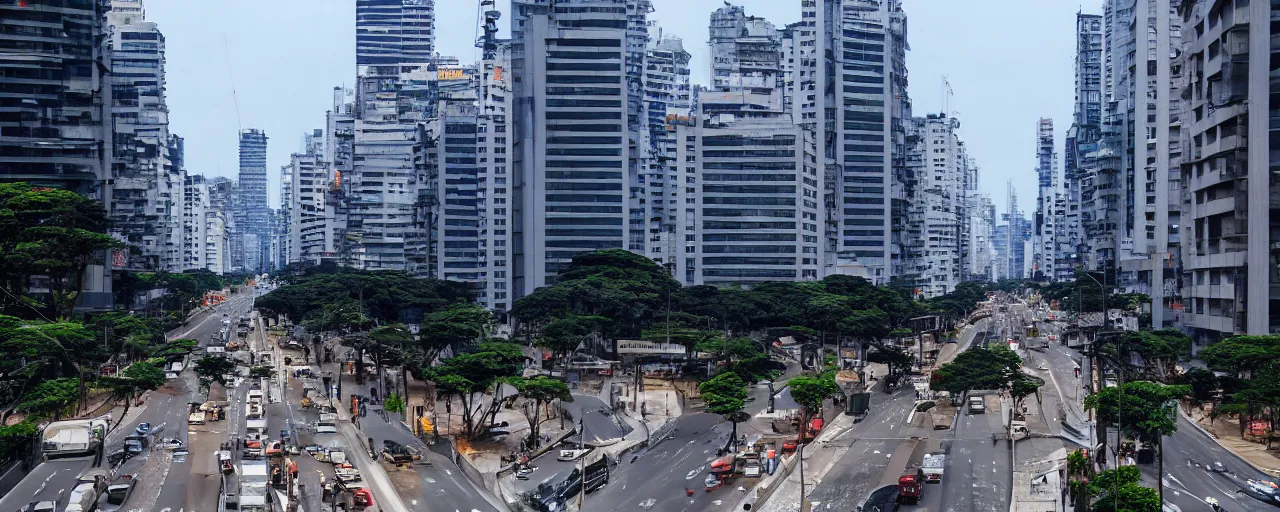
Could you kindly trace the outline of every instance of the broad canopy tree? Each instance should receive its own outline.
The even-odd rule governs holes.
[[[743,410],[748,393],[746,384],[735,372],[725,371],[708,380],[701,383],[699,387],[701,399],[706,405],[709,412],[721,415],[732,424],[732,432],[726,448],[737,445],[737,424],[745,419]]]
[[[464,436],[469,439],[476,439],[485,433],[476,429],[477,423],[485,411],[480,405],[481,396],[502,380],[516,376],[524,358],[522,348],[516,344],[497,342],[486,342],[445,360],[429,371],[429,378],[436,383],[441,393],[445,394],[451,402],[455,397],[461,401]]]
[[[541,413],[545,406],[554,400],[565,401],[572,401],[572,396],[568,385],[563,381],[544,376],[538,376],[527,379],[514,379],[513,383],[524,398],[531,402],[523,411],[530,425],[532,439],[536,440],[539,436],[540,428]]]

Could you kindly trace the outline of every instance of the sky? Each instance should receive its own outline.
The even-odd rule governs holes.
[[[166,38],[167,93],[171,131],[185,138],[187,172],[234,178],[238,171],[238,131],[243,128],[263,128],[269,137],[268,154],[269,202],[274,207],[279,206],[279,170],[301,146],[304,132],[323,127],[325,112],[332,107],[333,86],[350,86],[354,80],[354,0],[221,0],[215,3],[186,0],[146,0],[147,20],[156,22]],[[1074,21],[1081,4],[1064,0],[903,0],[909,23],[907,62],[914,116],[941,112],[944,104],[944,76],[953,93],[945,99],[947,111],[961,120],[961,137],[980,168],[980,191],[989,194],[999,210],[1004,212],[1009,181],[1019,193],[1019,209],[1028,213],[1035,208],[1035,128],[1041,116],[1054,119],[1057,150],[1061,156],[1064,136],[1071,123],[1073,92]],[[656,28],[682,38],[692,56],[693,82],[708,83],[708,24],[711,11],[723,5],[723,0],[654,0]],[[437,47],[440,54],[457,56],[464,62],[476,61],[477,0],[437,0]],[[732,0],[750,15],[766,18],[779,27],[800,20],[800,0]],[[510,21],[509,0],[497,0],[504,17],[500,22],[505,37]],[[1100,4],[1085,12],[1100,12]]]

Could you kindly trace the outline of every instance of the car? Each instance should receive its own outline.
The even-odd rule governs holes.
[[[1215,473],[1224,473],[1228,472],[1227,468],[1220,462],[1213,462],[1212,464],[1207,466],[1208,470]]]
[[[709,474],[704,481],[704,485],[705,491],[710,492],[719,487],[722,483],[720,479],[714,475]]]
[[[135,475],[121,475],[114,480],[106,489],[105,494],[105,502],[98,510],[102,512],[115,512],[122,508],[129,498],[134,489],[136,481]]]
[[[45,501],[32,502],[22,509],[20,512],[55,512],[57,507],[57,502],[47,500]]]
[[[113,466],[126,460],[132,455],[124,448],[120,448],[110,453],[107,457],[108,464]]]
[[[172,438],[174,439],[163,439],[156,444],[163,449],[172,450],[176,450],[182,448],[184,445],[181,439]]]
[[[135,428],[135,432],[137,435],[144,436],[151,432],[152,427],[151,423],[147,422],[143,422],[138,424]]]

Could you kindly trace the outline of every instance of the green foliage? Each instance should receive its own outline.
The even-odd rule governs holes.
[[[105,212],[99,202],[70,191],[31,186],[25,183],[0,183],[0,255],[3,259],[0,269],[0,286],[6,287],[6,293],[0,295],[0,312],[33,318],[44,317],[68,318],[74,306],[83,272],[98,251],[120,247],[124,245],[105,233]],[[31,275],[49,276],[50,295],[39,297],[39,302],[24,298]]]
[[[526,399],[534,402],[533,407],[523,410],[531,426],[532,437],[537,438],[539,431],[539,419],[544,405],[554,400],[567,401],[573,401],[569,387],[565,382],[544,376],[538,376],[531,379],[513,378],[512,383]]]
[[[1091,495],[1095,497],[1092,509],[1096,512],[1160,512],[1162,509],[1157,490],[1139,486],[1140,472],[1136,466],[1124,466],[1100,472],[1089,483],[1088,488]]]
[[[250,369],[249,376],[252,378],[271,378],[275,373],[275,368],[267,365],[263,365],[261,366],[255,366]]]
[[[474,347],[469,351],[454,356],[443,361],[428,373],[430,379],[436,383],[438,391],[444,395],[457,397],[463,402],[464,432],[468,438],[474,438],[478,433],[475,428],[477,406],[477,394],[487,392],[500,380],[517,375],[524,358],[522,348],[516,344],[497,342],[486,342]]]
[[[202,384],[206,387],[211,383],[216,382],[225,386],[226,382],[225,375],[230,374],[235,368],[235,363],[227,358],[219,356],[206,356],[196,361],[194,371],[199,378]]]
[[[799,376],[791,379],[788,384],[792,398],[801,406],[808,415],[816,414],[821,410],[822,404],[825,400],[836,396],[840,393],[840,387],[835,383],[833,374],[826,374],[818,376]]]
[[[26,393],[16,407],[16,411],[28,413],[31,417],[38,418],[52,417],[56,419],[69,411],[76,402],[79,395],[79,381],[75,378],[60,378],[42,381],[35,388]]]
[[[554,359],[558,361],[570,354],[590,335],[600,332],[604,325],[608,323],[608,319],[600,316],[583,316],[570,314],[564,317],[556,318],[545,323],[535,339],[535,344],[540,347],[548,349],[552,351]]]
[[[1194,399],[1200,402],[1206,402],[1213,399],[1214,393],[1219,387],[1219,383],[1218,378],[1214,372],[1199,368],[1194,368],[1183,374],[1181,383],[1189,386]]]
[[[934,374],[933,388],[959,394],[973,390],[998,390],[1011,389],[1015,382],[1023,380],[1021,369],[1022,360],[1009,349],[1002,346],[995,346],[990,348],[973,347],[957,355],[954,361],[942,365]]]
[[[667,271],[643,256],[618,249],[580,254],[558,275],[555,285],[540,288],[515,302],[510,312],[524,322],[536,327],[554,319],[574,315],[601,316],[612,320],[605,328],[605,336],[611,338],[634,337],[657,320],[660,312],[665,311],[667,292],[675,292],[680,286]]]
[[[482,336],[491,319],[491,313],[476,304],[456,304],[431,313],[424,318],[420,329],[418,353],[421,357],[421,368],[428,367],[436,358],[441,351],[448,347],[460,348],[476,343]]]
[[[39,430],[38,424],[30,419],[11,425],[0,425],[0,456],[9,457],[20,456],[25,449],[29,448],[31,443],[35,440]]]
[[[1099,425],[1115,425],[1119,420],[1121,432],[1126,436],[1151,444],[1157,443],[1161,435],[1171,435],[1177,430],[1176,415],[1176,401],[1191,394],[1191,387],[1180,385],[1168,386],[1146,381],[1129,381],[1117,387],[1108,387],[1087,396],[1084,402],[1086,409],[1095,411]]]
[[[405,402],[398,393],[391,392],[383,402],[383,409],[388,412],[397,413],[403,412],[405,409]]]
[[[702,401],[707,405],[707,411],[717,414],[728,415],[742,410],[748,394],[746,385],[736,373],[730,372],[722,372],[714,377],[701,383],[699,387]]]
[[[320,314],[326,306],[338,304],[354,306],[350,310],[382,323],[415,322],[425,315],[450,305],[468,301],[468,292],[460,283],[433,279],[420,279],[401,272],[385,271],[367,271],[329,266],[311,267],[295,276],[291,276],[286,284],[257,299],[254,306],[269,314],[281,314],[296,321],[304,321]]]
[[[1257,372],[1265,371],[1275,373],[1280,367],[1280,336],[1234,336],[1210,345],[1200,350],[1197,355],[1212,369],[1229,373],[1246,379]]]

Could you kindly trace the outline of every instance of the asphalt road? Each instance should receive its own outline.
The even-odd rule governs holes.
[[[0,500],[0,510],[16,510],[31,502],[58,498],[58,492],[65,490],[63,498],[73,486],[78,475],[91,467],[93,460],[89,458],[62,459],[41,463],[16,486]],[[154,392],[144,409],[127,423],[119,425],[108,434],[105,453],[109,454],[122,446],[123,438],[130,434],[137,423],[148,422],[157,425],[168,422],[166,437],[185,438],[185,415],[187,396],[181,395],[177,396]],[[166,334],[169,339],[192,338],[202,341],[221,328],[221,312],[247,308],[248,296],[241,295],[234,298],[214,311],[199,314],[191,319],[186,325]],[[165,481],[165,487],[182,487],[184,483],[182,477]],[[126,505],[125,510],[136,500],[147,500],[146,492],[135,494]]]
[[[633,428],[614,413],[603,400],[596,396],[580,394],[573,394],[573,401],[563,403],[562,408],[569,412],[569,417],[573,419],[575,426],[581,424],[586,432],[585,444],[609,444],[626,436]]]
[[[724,422],[721,416],[707,413],[690,413],[677,418],[670,436],[656,442],[633,461],[628,457],[624,458],[606,486],[589,496],[586,510],[609,512],[617,511],[688,512],[707,510],[724,510],[736,503],[741,496],[734,488],[724,487],[708,493],[702,489],[709,464],[716,458],[717,448],[724,445],[730,434],[730,425]],[[686,496],[685,489],[695,489],[693,496]],[[531,477],[544,470],[541,466]]]
[[[381,450],[383,441],[389,439],[404,445],[417,448],[431,465],[415,464],[412,469],[398,469],[382,463],[388,474],[400,471],[414,471],[418,480],[420,492],[416,495],[402,493],[405,503],[412,511],[425,512],[446,510],[476,512],[498,512],[496,508],[473,486],[460,469],[446,457],[430,450],[400,423],[396,414],[387,413],[388,422],[381,417],[381,406],[373,406],[368,408],[368,415],[360,419],[360,429],[363,434],[373,439],[377,450]]]

